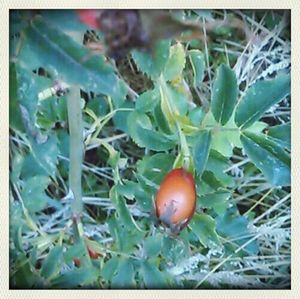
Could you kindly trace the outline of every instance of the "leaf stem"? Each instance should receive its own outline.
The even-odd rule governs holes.
[[[69,147],[70,151],[70,159],[69,182],[69,191],[72,197],[71,206],[75,238],[77,240],[83,236],[83,229],[81,221],[81,218],[83,210],[82,196],[81,177],[82,172],[83,152],[83,125],[81,105],[80,90],[79,86],[72,86],[67,96],[68,121],[69,123],[70,145]]]

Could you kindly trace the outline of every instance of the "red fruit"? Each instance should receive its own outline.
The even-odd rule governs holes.
[[[97,259],[100,255],[101,257],[101,254],[97,252],[94,252],[96,251],[89,249],[91,248],[88,248],[88,252],[91,259]]]
[[[78,10],[77,12],[79,16],[80,21],[91,27],[92,29],[96,29],[100,26],[98,24],[99,10],[87,9],[81,9],[83,10]]]
[[[74,258],[73,261],[76,267],[79,268],[81,263],[80,259],[78,258]]]
[[[194,179],[192,175],[188,172],[182,168],[178,168],[173,170],[167,174],[165,178],[164,178],[156,195],[155,206],[156,204],[156,214],[159,219],[166,224],[177,229],[175,230],[180,230],[187,225],[187,224],[192,217],[194,213],[196,205],[196,192]]]

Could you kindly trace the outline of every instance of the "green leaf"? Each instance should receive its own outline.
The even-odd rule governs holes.
[[[122,163],[120,157],[120,152],[116,151],[114,148],[114,147],[107,143],[103,143],[103,145],[108,152],[109,156],[107,160],[107,162],[114,170],[116,167],[120,167],[120,166]]]
[[[128,119],[131,113],[131,111],[117,111],[113,117],[113,122],[114,124],[117,129],[128,134]],[[119,108],[130,108],[134,109],[134,105],[132,102],[128,101],[124,102]]]
[[[22,239],[22,235],[23,225],[16,226],[18,225],[15,222],[14,224],[16,225],[11,225],[11,228],[10,235],[13,241],[13,243],[17,251],[24,253],[25,253],[24,248],[23,250]],[[12,222],[15,220],[11,218],[10,217],[10,221]]]
[[[183,45],[181,43],[177,43],[171,47],[170,50],[170,55],[165,66],[164,74],[164,78],[168,81],[174,80],[175,79],[180,76],[185,66],[185,53]]]
[[[156,257],[160,253],[162,245],[162,235],[160,234],[155,234],[157,235],[147,237],[144,242],[144,250],[147,257]]]
[[[10,177],[10,180],[13,184],[18,182],[19,178],[20,180],[20,175],[23,167],[24,161],[24,157],[23,155],[18,153],[19,152],[15,152],[11,162],[10,163],[11,169],[9,179]]]
[[[193,149],[193,157],[197,174],[200,178],[205,168],[208,158],[210,149],[211,141],[211,135],[210,131],[206,130],[204,131],[203,131],[198,134],[196,142]]]
[[[123,184],[120,184],[120,183],[116,185],[116,192],[125,197],[129,199],[134,199],[135,191],[137,184],[134,182],[126,180],[123,180]]]
[[[9,13],[9,18],[10,20],[9,25],[10,37],[21,32],[24,27],[26,27],[26,15],[27,17],[29,16],[24,14],[28,14],[29,11],[21,10],[11,10]]]
[[[225,212],[228,206],[228,199],[230,198],[231,194],[230,192],[222,191],[217,191],[217,192],[205,194],[205,195],[200,196],[197,202],[198,206],[204,208],[211,208],[219,215],[223,215]]]
[[[121,259],[118,266],[117,270],[117,274],[112,278],[111,287],[119,289],[120,288],[131,288],[135,287],[135,282],[134,277],[135,273],[133,265],[131,260],[129,259]]]
[[[238,128],[234,122],[234,118],[233,115],[225,125],[221,127],[215,120],[210,110],[205,116],[201,126],[204,128],[208,127],[212,127],[211,131],[212,135],[212,139],[211,148],[219,152],[223,155],[227,157],[232,157],[232,152],[234,147],[242,147],[240,140],[240,132]]]
[[[167,83],[166,86],[166,95],[170,104],[177,112],[180,116],[184,116],[188,112],[189,106],[189,101],[183,94],[179,92],[171,85]]]
[[[140,95],[139,96],[136,100],[136,110],[140,112],[148,112],[154,110],[154,109],[160,100],[160,95],[157,89],[152,89],[154,90],[149,90]]]
[[[189,225],[193,232],[198,238],[201,243],[206,247],[215,247],[215,246],[220,244],[217,233],[216,232],[216,225],[214,220],[211,216],[204,214],[194,214],[194,215],[189,224]]]
[[[20,177],[25,180],[30,178],[33,176],[46,176],[48,175],[44,169],[37,163],[31,152],[24,157],[24,161],[23,166],[21,170],[21,174]]]
[[[247,127],[247,131],[254,133],[260,133],[269,126],[268,125],[268,124],[264,122],[260,121],[257,121],[253,124],[248,128]]]
[[[164,114],[162,111],[160,103],[155,107],[154,112],[154,117],[155,123],[162,132],[166,134],[171,134],[171,132],[170,127]]]
[[[260,169],[270,183],[276,186],[289,186],[291,178],[291,162],[289,154],[285,152],[283,148],[275,142],[263,134],[256,134],[249,132],[244,132],[241,136],[241,141],[244,147],[245,152],[258,169]]]
[[[235,106],[237,100],[238,90],[237,82],[236,77],[234,72],[231,68],[224,64],[223,64],[218,68],[216,78],[213,85],[211,109],[214,116],[215,120],[223,125],[227,123],[231,116]]]
[[[175,157],[172,155],[163,153],[159,153],[151,156],[145,156],[142,160],[138,161],[137,166],[137,172],[136,176],[139,182],[136,188],[135,197],[137,201],[143,210],[147,212],[153,212],[153,198],[158,189],[159,185],[163,179],[166,174],[172,169],[174,163]]]
[[[229,253],[233,252],[240,246],[249,241],[253,237],[249,236],[248,221],[246,217],[240,216],[238,211],[235,207],[231,207],[233,208],[228,209],[224,215],[218,217],[216,221],[217,223],[217,233],[232,242],[225,243],[225,248],[230,251]],[[244,250],[250,254],[255,255],[257,254],[259,250],[258,245],[256,240],[253,241],[246,246]]]
[[[105,262],[105,263],[101,271],[101,273],[102,277],[106,280],[111,281],[118,267],[119,263],[119,257],[115,256],[112,257],[112,258]]]
[[[223,183],[218,180],[215,175],[212,171],[204,171],[201,178],[203,182],[204,183],[210,188],[213,190],[218,190],[225,187]]]
[[[153,261],[149,260],[150,261],[145,261],[141,263],[141,269],[140,269],[143,280],[146,288],[151,289],[155,289],[168,287],[167,281],[163,272],[160,271]]]
[[[268,136],[274,139],[274,141],[275,141],[282,146],[285,147],[290,150],[291,148],[291,124],[289,123],[285,124],[275,126],[268,128]]]
[[[209,171],[214,174],[215,178],[224,186],[234,186],[234,181],[232,177],[228,175],[225,171],[231,164],[229,163],[229,159],[218,152],[214,150],[210,150],[209,157],[206,166],[206,171]]]
[[[34,74],[33,72],[29,71],[22,67],[17,63],[16,68],[18,86],[17,90],[18,94],[18,98],[20,102],[21,106],[21,110],[23,121],[27,131],[31,135],[38,135],[39,132],[36,123],[36,116],[38,109],[38,94],[44,90],[50,88],[53,83],[53,81],[48,78]]]
[[[23,190],[21,191],[21,195],[24,202],[25,207],[32,213],[40,211],[46,207],[47,201],[48,196],[45,194],[45,190],[50,182],[50,181],[49,177],[43,176],[35,176],[26,180],[25,183]]]
[[[79,20],[76,10],[72,10],[66,9],[67,10],[55,9],[44,9],[46,10],[41,10],[40,13],[43,17],[43,19],[50,23],[54,26],[59,30],[62,30],[67,33],[72,33],[79,32],[82,39],[82,33],[90,29],[88,26]]]
[[[57,139],[56,135],[53,134],[53,135],[49,137],[47,141],[43,143],[39,143],[34,140],[31,141],[31,145],[32,149],[31,153],[38,165],[42,168],[45,173],[51,176],[54,176],[56,171],[56,166],[58,159],[58,155],[59,153],[57,143]]]
[[[80,241],[77,242],[68,248],[66,252],[64,254],[64,261],[67,263],[73,262],[73,259],[76,258],[80,258],[86,254],[86,246],[83,240],[81,238]]]
[[[122,224],[131,230],[137,230],[136,225],[133,218],[128,209],[125,202],[125,199],[117,193],[116,188],[115,186],[111,188],[110,193],[110,197],[112,201],[115,206],[120,220]]]
[[[46,258],[43,262],[42,265],[41,271],[41,275],[47,279],[50,279],[54,277],[60,272],[63,260],[62,261],[63,253],[63,247],[61,246],[55,246],[55,247],[51,249]]]
[[[142,211],[151,213],[153,210],[153,196],[157,189],[154,190],[142,182],[138,183],[137,183],[135,191],[135,199]],[[140,176],[137,175],[137,176],[139,180],[140,181]]]
[[[99,95],[94,98],[90,99],[89,100],[86,105],[86,108],[90,109],[99,117],[103,117],[107,114],[109,113],[108,108],[108,104],[106,100],[106,96],[102,95]],[[67,119],[67,118],[68,117],[64,118]]]
[[[16,67],[14,63],[11,63],[9,67],[9,124],[11,128],[17,130],[21,132],[24,132],[24,127],[20,109],[18,95],[18,85],[17,78]]]
[[[188,51],[188,53],[194,76],[194,82],[193,80],[194,86],[198,86],[202,83],[204,76],[205,65],[204,56],[201,51],[197,49],[193,49],[193,50]]]
[[[173,155],[162,153],[158,153],[150,156],[145,156],[142,160],[138,161],[137,166],[137,170],[140,175],[142,175],[150,181],[155,183],[155,184],[159,185],[164,177],[172,168],[175,158]]]
[[[144,114],[135,111],[129,116],[127,122],[129,133],[131,137],[134,141],[136,143],[141,147],[145,147],[152,150],[157,151],[162,151],[170,149],[174,147],[176,143],[174,137],[164,135],[164,134],[154,130],[152,126],[151,122],[148,116]]]
[[[44,100],[38,104],[37,111],[36,121],[38,126],[45,129],[49,129],[53,128],[56,124],[58,122],[59,122],[63,123],[67,121],[67,102],[65,97],[55,98],[56,97],[51,97],[45,100]]]
[[[13,287],[21,289],[25,289],[32,288],[36,282],[38,277],[37,275],[38,274],[33,271],[33,267],[30,263],[30,259],[26,257],[26,254],[22,254],[18,256],[16,261],[15,262],[15,267],[16,271],[10,279],[10,282]]]
[[[116,217],[116,214],[115,214],[109,218],[107,222],[108,222],[109,230],[111,235],[116,243],[116,245],[117,249],[121,251],[126,253],[130,253],[136,245],[137,244],[141,241],[143,237],[143,233],[137,229],[133,229],[124,225],[120,219]]]
[[[160,101],[162,113],[163,113],[168,123],[168,124],[171,128],[175,128],[175,120],[177,119],[178,120],[186,115],[187,112],[189,107],[188,100],[185,96],[185,95],[181,93],[175,88],[170,84],[165,82],[162,77],[159,82],[160,86],[161,101]]]
[[[189,251],[189,243],[184,240],[180,242],[177,240],[168,235],[164,235],[162,244],[161,255],[163,256],[167,263],[169,262],[175,264],[189,257],[190,252]]]
[[[189,112],[189,117],[191,121],[191,122],[194,126],[199,127],[204,119],[205,113],[202,108],[203,107],[195,107],[194,109]]]
[[[155,44],[152,54],[136,50],[131,51],[132,55],[132,56],[139,70],[147,75],[153,79],[158,78],[164,69],[169,56],[169,51],[170,41],[168,40],[161,40]]]
[[[58,233],[54,233],[56,234],[48,234],[41,236],[36,237],[31,241],[31,245],[34,247],[38,247],[36,248],[41,252],[45,251],[45,250],[49,249],[50,245],[51,247],[53,243],[55,243],[60,236]],[[32,221],[31,219],[27,219],[28,225]]]
[[[235,121],[238,127],[245,129],[249,127],[263,115],[267,110],[287,96],[290,92],[290,83],[291,79],[289,74],[283,74],[279,75],[275,78],[276,79],[259,81],[253,84],[246,92],[243,98],[239,103],[236,110],[235,117]]]
[[[79,84],[86,90],[109,95],[115,95],[118,91],[118,80],[113,69],[109,64],[105,62],[103,56],[93,56],[86,47],[77,43],[71,38],[60,30],[52,26],[40,17],[35,17],[25,32],[25,36],[24,45],[21,50],[19,58],[25,63],[29,69],[35,69],[42,66],[50,72],[59,74],[66,83],[70,84]]]
[[[57,288],[61,288],[66,289],[75,288],[81,286],[88,285],[96,281],[98,278],[99,272],[97,271],[99,270],[92,267],[82,267],[78,268],[74,268],[71,270],[62,274],[56,278],[52,280],[52,287]]]

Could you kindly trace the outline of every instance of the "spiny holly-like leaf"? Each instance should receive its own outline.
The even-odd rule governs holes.
[[[201,51],[197,49],[195,49],[188,51],[188,53],[189,57],[193,72],[194,78],[194,82],[193,80],[194,85],[200,87],[198,86],[202,83],[204,76],[205,64],[204,57]]]
[[[40,17],[35,17],[25,32],[25,36],[24,43],[18,58],[30,69],[35,69],[42,66],[54,75],[57,75],[67,83],[72,84],[80,84],[84,89],[108,95],[116,95],[119,89],[118,80],[111,65],[105,62],[103,56],[94,56],[83,46],[77,43],[71,38],[58,29],[51,26]]]
[[[196,142],[193,149],[193,157],[197,174],[200,178],[205,168],[208,159],[211,142],[211,135],[210,131],[206,130],[201,132],[197,135],[197,137]]]
[[[231,116],[235,106],[237,99],[238,90],[236,77],[234,72],[231,68],[224,64],[222,64],[218,69],[216,78],[213,85],[212,97],[212,101],[211,106],[212,112],[216,121],[224,125],[227,123]]]
[[[219,245],[219,241],[218,236],[216,232],[216,225],[214,220],[211,216],[204,214],[195,214],[190,222],[189,226],[191,227],[192,231],[196,234],[199,239],[200,242],[206,247],[214,247],[217,245]]]
[[[282,147],[272,140],[263,134],[256,134],[249,132],[244,132],[241,136],[241,141],[244,147],[246,153],[257,168],[261,170],[269,182],[276,186],[286,186],[290,185],[291,175],[291,161],[290,156]]]
[[[173,45],[170,50],[170,55],[165,66],[164,74],[164,78],[168,81],[174,80],[175,79],[179,76],[180,76],[185,66],[185,53],[183,45],[180,43],[176,43],[178,44]]]
[[[156,43],[152,52],[153,53],[149,53],[136,50],[132,50],[132,56],[139,70],[147,75],[153,79],[157,78],[163,72],[164,68],[169,56],[169,52],[170,42],[169,40],[163,40]]]
[[[160,151],[167,150],[174,147],[176,143],[176,139],[172,136],[168,136],[153,129],[151,122],[148,116],[144,114],[137,112],[133,112],[128,118],[127,122],[129,133],[133,140],[141,147],[145,147],[155,151]]]
[[[246,92],[243,98],[239,103],[236,110],[235,117],[235,121],[238,127],[245,129],[249,127],[256,121],[269,109],[275,104],[280,101],[290,93],[290,87],[291,79],[289,74],[280,74],[275,79],[269,80],[259,81],[253,84]]]

